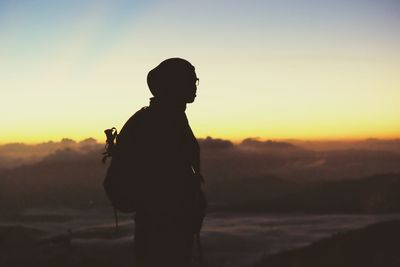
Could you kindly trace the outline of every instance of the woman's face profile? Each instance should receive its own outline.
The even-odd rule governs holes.
[[[196,96],[197,90],[197,85],[199,80],[194,70],[187,74],[183,77],[182,78],[179,84],[179,95],[183,98],[182,100],[186,103],[193,103],[197,95]]]

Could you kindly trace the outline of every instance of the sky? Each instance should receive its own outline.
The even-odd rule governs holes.
[[[0,90],[1,94],[0,117],[0,143],[15,142],[35,143],[67,137],[79,140],[90,137],[103,141],[103,130],[114,126],[120,129],[128,118],[137,110],[147,105],[151,96],[146,83],[146,74],[163,60],[172,57],[185,58],[193,64],[200,79],[196,101],[188,106],[186,111],[193,130],[198,137],[208,136],[238,140],[248,137],[258,137],[262,139],[323,139],[400,138],[400,2],[396,0],[346,0],[328,1],[322,0],[174,1],[72,0],[66,1],[44,0],[0,0]]]

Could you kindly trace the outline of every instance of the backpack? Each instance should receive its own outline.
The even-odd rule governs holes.
[[[106,141],[105,150],[102,154],[103,154],[102,162],[106,164],[107,158],[111,158],[111,161],[106,172],[106,175],[103,184],[104,189],[109,200],[114,208],[115,212],[118,211],[125,213],[131,213],[137,211],[138,196],[137,191],[141,189],[138,188],[138,179],[141,178],[137,173],[135,176],[135,170],[134,166],[128,165],[125,160],[122,150],[125,144],[120,142],[121,137],[116,128],[114,127],[104,131],[107,137]],[[137,124],[138,120],[141,120],[143,112],[147,108],[142,108],[131,117],[129,121],[133,122],[133,124]]]

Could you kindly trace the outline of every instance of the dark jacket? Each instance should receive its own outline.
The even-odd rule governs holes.
[[[135,187],[141,189],[134,192],[138,197],[138,211],[150,214],[161,214],[165,213],[174,214],[190,213],[193,209],[194,199],[199,182],[194,174],[193,167],[199,165],[199,145],[189,125],[185,112],[185,105],[174,105],[152,98],[149,107],[142,109],[133,115],[125,124],[118,137],[118,142],[121,149],[119,154],[123,159],[127,169],[132,168],[140,183]]]

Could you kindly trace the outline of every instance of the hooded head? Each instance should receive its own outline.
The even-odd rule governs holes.
[[[196,97],[197,83],[198,79],[196,75],[194,66],[189,62],[180,58],[170,58],[162,62],[148,73],[147,78],[147,83],[150,90],[154,97],[160,99],[171,100],[186,103],[192,103]]]

